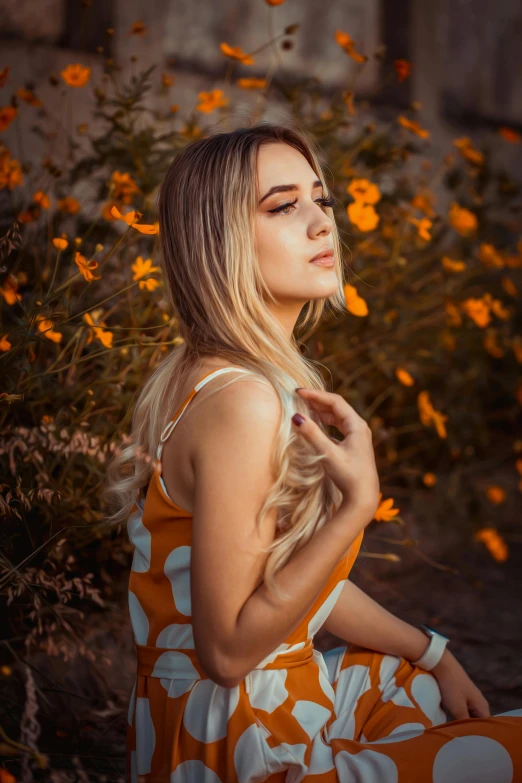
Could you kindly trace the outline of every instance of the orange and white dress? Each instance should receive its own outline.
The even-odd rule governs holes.
[[[401,658],[347,645],[323,654],[314,648],[313,639],[335,605],[361,546],[362,532],[335,568],[301,624],[237,686],[227,689],[207,678],[196,656],[191,623],[190,573],[192,516],[169,498],[159,470],[154,472],[144,501],[140,496],[128,521],[128,535],[135,548],[129,584],[129,609],[137,650],[137,677],[130,698],[127,733],[127,783],[301,783],[515,783],[522,780],[522,709],[487,719],[474,718],[446,723],[436,678]],[[232,367],[207,373],[195,386],[164,431],[157,455],[160,464],[162,445],[197,392],[213,377],[230,371],[250,372]]]

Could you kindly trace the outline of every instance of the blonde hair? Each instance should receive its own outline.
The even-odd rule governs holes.
[[[324,379],[312,362],[303,356],[293,335],[291,342],[265,304],[275,300],[263,281],[256,258],[254,220],[257,207],[257,154],[263,144],[285,143],[302,153],[323,184],[325,197],[329,192],[313,141],[302,128],[265,122],[227,132],[217,132],[188,144],[173,160],[160,187],[158,203],[162,270],[167,283],[168,295],[183,342],[163,359],[145,383],[136,401],[129,443],[116,451],[108,466],[103,497],[107,501],[115,497],[118,510],[106,520],[113,524],[125,522],[133,509],[140,489],[147,485],[156,466],[154,460],[162,431],[173,415],[172,400],[187,371],[208,355],[219,355],[234,364],[250,370],[269,382],[280,398],[283,413],[272,454],[275,480],[256,520],[260,528],[266,513],[277,507],[276,537],[265,550],[268,554],[264,570],[264,584],[282,598],[274,578],[295,551],[304,545],[329,519],[339,506],[343,495],[322,468],[323,458],[295,431],[290,418],[296,410],[310,415],[309,408],[294,392],[295,386],[325,390]],[[339,286],[333,297],[309,301],[300,314],[299,330],[314,330],[328,305],[334,312],[345,311],[342,251],[341,242],[331,207],[323,207],[332,220],[332,235]],[[228,383],[253,377],[242,372]],[[326,431],[315,414],[312,418]]]

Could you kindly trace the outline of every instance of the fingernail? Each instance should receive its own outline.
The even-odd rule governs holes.
[[[300,426],[305,420],[305,419],[301,414],[297,413],[292,416],[292,421],[298,426]]]
[[[304,388],[305,387],[299,387],[295,388],[295,390],[296,392]]]

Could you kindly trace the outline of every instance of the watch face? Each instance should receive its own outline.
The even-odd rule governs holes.
[[[438,631],[426,625],[421,625],[421,627],[430,637],[434,635],[438,635],[445,639],[449,641],[449,638],[445,636]]]

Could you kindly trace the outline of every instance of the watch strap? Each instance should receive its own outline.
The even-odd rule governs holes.
[[[427,648],[422,656],[417,660],[412,662],[414,665],[427,671],[432,670],[439,662],[444,652],[449,640],[445,637],[435,632],[432,632]]]

